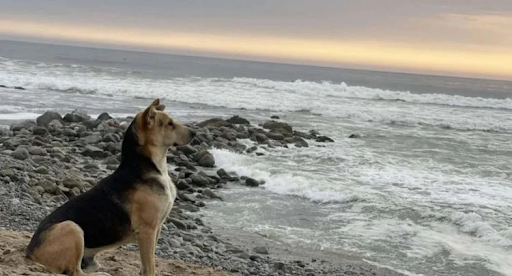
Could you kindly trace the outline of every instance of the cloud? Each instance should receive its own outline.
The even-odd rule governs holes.
[[[508,54],[510,48],[490,48],[466,49],[444,47],[440,49],[425,46],[383,41],[335,39],[326,40],[322,39],[307,39],[281,36],[239,35],[196,33],[184,32],[177,30],[155,30],[140,28],[103,27],[91,25],[87,26],[42,22],[36,22],[0,19],[0,33],[11,35],[20,35],[28,37],[37,37],[59,39],[82,42],[92,42],[105,45],[129,45],[136,48],[151,49],[170,53],[173,49],[194,51],[198,53],[209,53],[231,55],[241,58],[251,59],[276,60],[339,66],[347,65],[368,66],[398,70],[420,71],[432,73],[466,74],[476,76],[493,76],[503,78],[512,78],[512,56]]]

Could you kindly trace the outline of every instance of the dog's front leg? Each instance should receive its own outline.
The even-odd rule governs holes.
[[[156,243],[157,229],[152,228],[148,227],[143,227],[145,228],[140,229],[138,233],[138,239],[141,261],[141,275],[146,276],[155,276],[155,259]]]

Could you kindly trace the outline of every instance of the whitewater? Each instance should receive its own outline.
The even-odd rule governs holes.
[[[11,58],[0,50],[0,84],[8,87],[21,86],[27,90],[0,88],[0,125],[7,125],[17,120],[33,119],[46,110],[55,110],[63,113],[80,108],[94,115],[106,111],[120,117],[128,116],[146,105],[149,99],[161,97],[173,115],[186,122],[199,121],[213,116],[226,117],[238,114],[258,125],[276,114],[296,129],[306,131],[313,129],[334,139],[335,143],[324,144],[312,142],[308,148],[260,148],[257,154],[242,155],[221,149],[212,149],[217,165],[230,171],[265,181],[261,188],[251,189],[233,184],[222,191],[225,201],[211,202],[203,213],[213,227],[238,229],[262,235],[275,241],[358,256],[373,264],[394,269],[410,275],[512,275],[512,206],[512,142],[512,102],[509,83],[491,82],[494,94],[479,90],[469,95],[459,92],[479,81],[430,77],[415,77],[430,82],[420,93],[415,89],[391,89],[397,79],[407,82],[412,77],[397,75],[387,76],[393,85],[364,85],[352,75],[362,74],[369,80],[378,73],[366,72],[346,74],[341,70],[339,79],[326,77],[322,80],[306,74],[275,79],[252,73],[253,67],[263,67],[272,72],[273,64],[245,65],[236,69],[251,73],[239,74],[231,69],[229,61],[215,61],[217,70],[225,70],[220,77],[200,72],[174,75],[159,71],[150,71],[152,66],[109,62],[108,67],[96,61],[104,56],[81,60],[33,57]],[[173,58],[163,55],[158,58],[169,62],[168,71],[172,71]],[[290,72],[307,72],[302,66],[289,66]],[[122,52],[123,57],[135,59],[137,53]],[[348,139],[352,133],[361,134],[361,139]],[[112,58],[121,53],[112,50],[108,56]],[[437,87],[433,93],[423,93],[430,87]],[[73,47],[68,47],[68,55],[73,56]],[[191,57],[190,63],[201,63]],[[88,55],[101,55],[91,50]],[[207,61],[201,61],[202,65],[209,66]],[[498,94],[495,87],[503,87]]]

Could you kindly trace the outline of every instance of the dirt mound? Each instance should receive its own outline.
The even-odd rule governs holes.
[[[36,275],[38,276],[55,275],[48,272],[45,268],[26,259],[24,252],[32,234],[27,232],[7,231],[0,231],[0,276],[23,275]],[[98,260],[102,266],[98,271],[107,272],[114,276],[120,276],[139,275],[140,263],[138,252],[130,252],[117,249],[119,250],[106,251],[98,256]],[[166,260],[158,258],[156,259],[157,275],[206,275],[212,276],[231,275],[225,272],[215,270],[211,268],[187,264],[180,261],[172,260]]]

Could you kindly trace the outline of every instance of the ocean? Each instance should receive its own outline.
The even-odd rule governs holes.
[[[226,118],[237,114],[258,125],[276,114],[296,129],[306,131],[313,129],[334,139],[334,143],[311,143],[309,148],[260,149],[262,156],[242,155],[219,149],[212,149],[217,166],[266,182],[258,189],[233,184],[220,191],[225,200],[210,202],[203,212],[206,222],[215,228],[256,233],[281,243],[357,256],[372,264],[387,267],[412,275],[512,275],[512,82],[354,70],[182,56],[6,41],[0,41],[0,85],[25,87],[26,91],[0,87],[0,125],[7,125],[15,121],[35,118],[46,110],[54,110],[63,114],[79,108],[94,116],[106,111],[115,116],[130,116],[147,106],[151,99],[159,97],[166,103],[168,112],[182,122],[195,122],[217,116]],[[361,139],[348,139],[354,133],[361,134]]]

